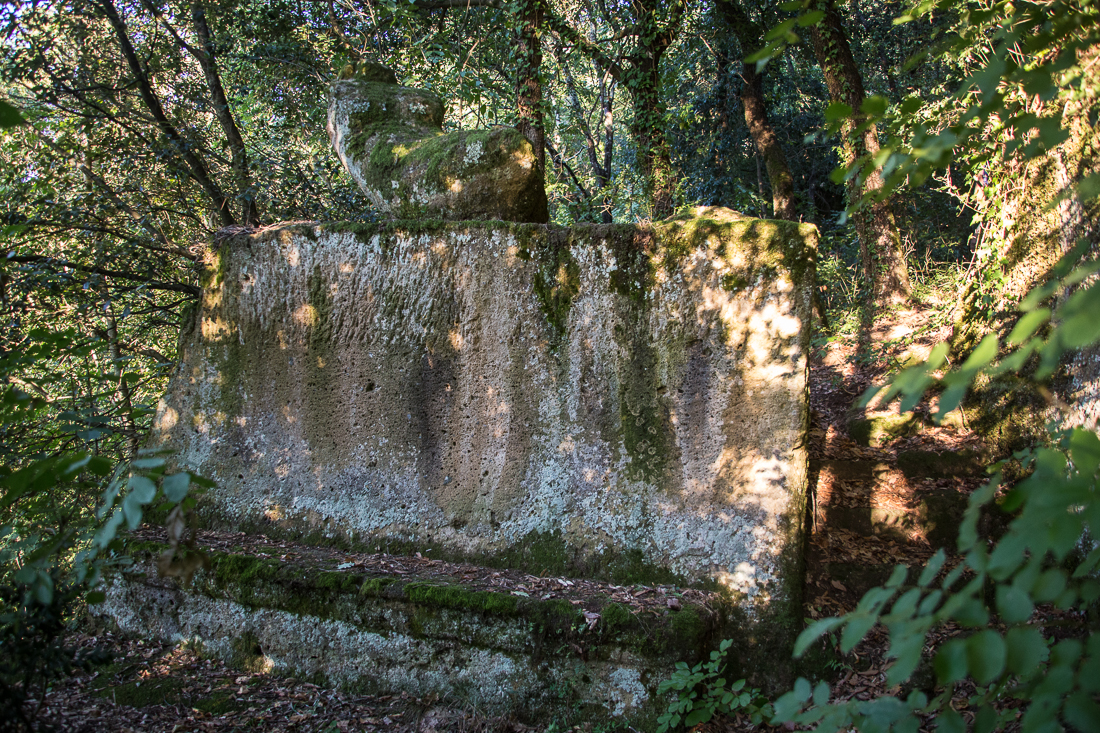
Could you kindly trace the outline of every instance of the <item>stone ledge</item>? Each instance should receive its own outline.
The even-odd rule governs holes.
[[[723,599],[716,594],[670,587],[627,587],[591,581],[541,578],[420,558],[381,555],[349,556],[306,546],[279,545],[293,560],[221,550],[208,551],[209,566],[197,574],[190,589],[156,575],[153,559],[166,545],[148,540],[130,543],[138,564],[131,572],[113,578],[100,613],[112,617],[124,631],[148,634],[167,640],[190,639],[248,669],[279,669],[306,676],[315,675],[348,687],[456,697],[493,714],[514,714],[531,721],[542,716],[621,716],[639,722],[652,720],[663,706],[655,690],[680,660],[692,663],[732,630]],[[561,586],[554,594],[541,591],[551,583]],[[237,545],[257,549],[245,536]]]

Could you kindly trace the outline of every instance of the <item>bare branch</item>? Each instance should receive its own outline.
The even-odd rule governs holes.
[[[147,279],[140,275],[100,267],[81,264],[46,256],[36,255],[20,255],[10,254],[0,262],[13,262],[21,264],[43,264],[56,271],[65,268],[90,274],[94,274],[141,283],[150,289],[183,293],[197,297],[201,294],[200,288],[182,283],[173,283]]]

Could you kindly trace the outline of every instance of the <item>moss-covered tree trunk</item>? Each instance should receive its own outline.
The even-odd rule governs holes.
[[[671,153],[664,129],[666,107],[660,92],[660,63],[665,52],[671,45],[679,30],[685,9],[685,0],[634,0],[629,6],[634,17],[630,28],[620,29],[619,36],[636,38],[636,43],[630,53],[617,58],[547,8],[546,17],[547,24],[562,40],[576,47],[595,61],[619,84],[625,87],[631,98],[632,117],[628,125],[642,173],[652,219],[665,218],[673,213],[676,180]],[[601,11],[607,17],[607,8],[601,6]]]
[[[515,0],[513,11],[516,21],[516,49],[517,129],[531,142],[540,172],[545,171],[545,139],[543,113],[542,85],[540,75],[542,56],[539,34],[542,12],[542,0]]]
[[[877,153],[879,149],[876,125],[863,125],[860,113],[865,97],[861,73],[854,59],[840,18],[831,0],[820,0],[816,7],[825,13],[823,20],[813,28],[812,36],[814,51],[823,72],[832,101],[847,104],[856,114],[845,122],[842,132],[842,159],[847,166],[860,157]],[[867,282],[872,286],[871,294],[874,304],[883,305],[907,300],[910,293],[910,284],[900,238],[889,201],[879,201],[857,213],[854,218],[859,239],[862,269]],[[866,193],[880,189],[883,184],[879,171],[873,170],[866,177],[861,186],[854,178],[849,184],[848,194],[850,202],[855,203]]]
[[[626,84],[632,91],[632,119],[629,126],[641,167],[653,219],[665,218],[673,214],[675,181],[670,149],[663,129],[665,109],[659,90],[659,68],[660,52],[638,56],[627,71]]]
[[[763,93],[763,77],[752,63],[743,63],[741,97],[745,121],[755,145],[765,165],[771,189],[773,202],[773,212],[776,218],[793,221],[798,220],[793,177],[778,137],[769,119]],[[750,19],[736,0],[720,0],[716,7],[739,43],[744,58],[764,44],[764,31]]]

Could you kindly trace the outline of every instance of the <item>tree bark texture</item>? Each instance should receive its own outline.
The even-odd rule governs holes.
[[[746,124],[759,154],[763,160],[772,192],[773,213],[776,218],[793,221],[798,220],[793,176],[776,132],[769,119],[763,93],[763,75],[757,72],[755,64],[743,62],[741,91],[740,95]],[[720,0],[716,6],[739,43],[743,59],[764,45],[764,31],[748,17],[737,0]]]
[[[516,21],[516,55],[517,129],[531,142],[540,173],[545,172],[545,131],[543,115],[543,94],[540,73],[542,58],[541,43],[538,35],[542,17],[542,0],[515,0],[514,10]]]
[[[842,163],[850,166],[857,158],[877,153],[879,149],[876,125],[869,125],[861,131],[860,111],[865,98],[861,74],[852,54],[840,17],[831,0],[821,0],[816,7],[825,13],[824,19],[812,29],[813,47],[833,101],[847,104],[856,114],[845,122],[842,131]],[[911,290],[906,263],[890,201],[878,201],[854,216],[860,247],[861,263],[864,276],[872,286],[871,297],[876,304],[884,305],[908,300]],[[849,201],[854,204],[866,193],[882,188],[883,182],[878,170],[870,170],[861,187],[855,178],[851,179],[848,189]]]

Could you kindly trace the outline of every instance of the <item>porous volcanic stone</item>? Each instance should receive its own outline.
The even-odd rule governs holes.
[[[547,201],[542,176],[538,170],[532,145],[515,128],[442,132],[443,104],[434,93],[386,82],[385,67],[370,66],[367,73],[336,81],[329,90],[327,128],[331,142],[345,168],[375,206],[398,219],[423,217],[453,220],[498,220],[522,222],[548,222]]]
[[[798,613],[802,528],[807,486],[807,349],[816,231],[812,225],[745,219],[725,209],[701,209],[679,219],[648,226],[589,225],[570,228],[492,223],[403,222],[364,226],[299,224],[225,238],[212,264],[200,306],[181,340],[181,361],[155,419],[154,444],[174,450],[179,463],[219,482],[202,502],[210,524],[306,537],[312,534],[394,551],[431,549],[484,563],[629,582],[691,582],[725,587],[749,618]]]

